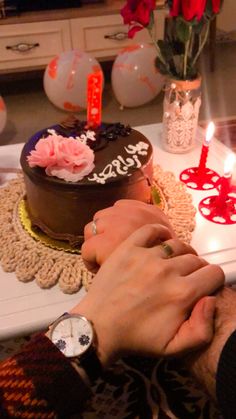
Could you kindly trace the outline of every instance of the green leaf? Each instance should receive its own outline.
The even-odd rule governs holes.
[[[169,69],[168,71],[167,65],[162,62],[159,57],[156,57],[155,62],[155,66],[157,67],[161,74],[165,75],[169,74]]]
[[[158,40],[157,43],[158,46],[160,50],[162,55],[167,62],[171,60],[173,57],[173,52],[170,43],[166,41],[162,40]]]
[[[154,15],[153,11],[151,11],[150,16],[149,24],[147,25],[147,29],[150,30],[153,28],[154,24]]]
[[[176,70],[176,77],[179,74],[181,74],[183,65],[183,55],[174,55],[173,60],[174,58],[174,63]]]
[[[168,72],[172,74],[174,76],[176,76],[177,72],[175,65],[174,58],[173,44],[172,43],[165,40],[159,40],[158,39],[157,44],[160,50],[162,56],[167,64],[168,70]]]
[[[182,42],[185,43],[189,40],[190,36],[190,26],[185,20],[177,18],[176,25],[176,30],[178,39]]]
[[[194,80],[197,76],[198,73],[197,69],[192,67],[193,66],[188,66],[187,71],[187,79],[192,80]]]
[[[205,19],[201,19],[201,20],[197,22],[198,23],[193,26],[193,30],[195,34],[200,34],[202,31],[204,27],[206,22]]]
[[[184,49],[184,44],[182,42],[178,41],[174,41],[172,42],[172,46],[173,54],[176,55],[180,55],[184,54],[185,48]]]

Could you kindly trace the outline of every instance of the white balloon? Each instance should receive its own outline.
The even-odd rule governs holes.
[[[87,107],[87,78],[88,74],[101,70],[101,67],[97,60],[81,50],[72,50],[70,51],[64,52],[52,59],[46,68],[44,75],[44,89],[47,96],[52,103],[61,109],[74,112],[77,112]]]
[[[162,88],[164,83],[164,76],[160,74],[155,65],[155,59],[157,55],[155,48],[153,45],[142,43],[126,48],[120,52],[113,63],[112,72],[112,85],[113,91],[117,100],[122,106],[129,107],[133,107],[142,105],[150,101],[158,95]]]
[[[5,104],[3,99],[0,95],[0,134],[4,129],[6,124],[7,116],[7,112]]]

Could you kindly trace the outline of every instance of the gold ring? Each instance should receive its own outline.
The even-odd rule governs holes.
[[[173,249],[168,243],[164,242],[163,241],[160,245],[165,253],[167,257],[168,258],[172,257],[174,253]]]
[[[97,235],[97,228],[96,221],[98,220],[93,220],[92,223],[92,233],[93,235]]]

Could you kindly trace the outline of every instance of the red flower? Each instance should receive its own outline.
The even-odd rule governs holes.
[[[195,17],[200,21],[203,15],[206,8],[206,0],[173,0],[172,3],[170,7],[170,12],[171,16],[176,17],[180,15],[182,15],[183,16],[185,20],[189,21],[195,18]],[[211,0],[213,13],[215,14],[219,13],[221,8],[222,0]]]
[[[218,13],[219,13],[221,8],[221,4],[222,0],[212,0],[212,5],[213,13],[217,14]]]
[[[129,24],[130,28],[127,35],[132,39],[136,32],[141,30],[149,25],[150,20],[150,16],[152,12],[155,8],[155,0],[127,0],[126,4],[121,10],[121,14],[123,18],[125,24]]]
[[[196,17],[200,21],[204,13],[206,6],[206,0],[173,0],[172,6],[170,10],[170,12],[171,16],[175,17],[181,15],[183,15],[184,19],[188,21],[189,21],[195,18]],[[211,0],[214,2],[219,2],[219,0]]]

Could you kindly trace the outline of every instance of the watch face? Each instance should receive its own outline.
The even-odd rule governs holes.
[[[73,357],[82,355],[91,345],[93,341],[93,329],[91,323],[85,318],[81,316],[74,316],[68,315],[56,322],[53,327],[51,331],[51,340],[65,356],[69,357]]]

